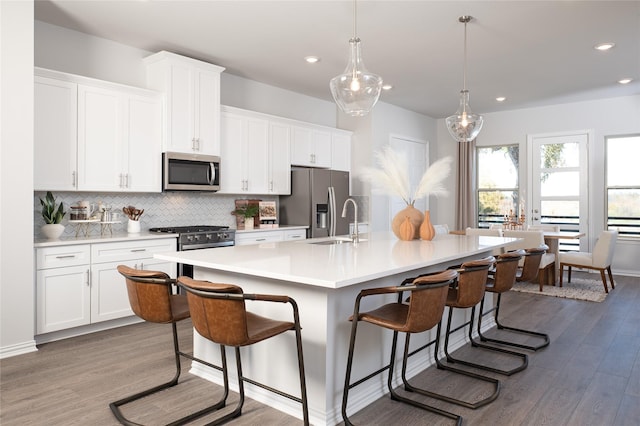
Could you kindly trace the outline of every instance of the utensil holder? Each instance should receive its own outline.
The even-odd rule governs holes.
[[[139,233],[140,231],[140,222],[138,221],[133,220],[129,219],[128,221],[127,230],[128,233]]]

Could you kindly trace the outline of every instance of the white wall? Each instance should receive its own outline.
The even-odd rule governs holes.
[[[0,195],[0,309],[2,316],[0,323],[0,358],[35,350],[34,331],[34,298],[33,219],[32,214],[26,214],[33,201],[33,7],[32,1],[0,1],[0,90],[1,94],[0,121]]]
[[[512,144],[519,144],[521,173],[525,180],[520,183],[521,188],[527,188],[528,164],[526,155],[527,149],[527,135],[580,130],[594,130],[594,140],[589,142],[589,187],[590,195],[589,218],[589,250],[593,247],[596,238],[604,228],[606,220],[604,207],[605,203],[605,178],[604,174],[605,146],[604,140],[606,136],[623,134],[640,133],[640,95],[622,97],[534,108],[484,114],[484,126],[477,140],[478,146],[486,146]],[[640,268],[637,261],[640,257],[640,242],[620,241],[614,257],[613,269],[615,273],[623,273],[640,275]],[[447,155],[456,155],[456,144],[449,135],[444,125],[444,120],[438,120],[438,158]],[[455,217],[455,203],[438,203],[438,217]],[[455,191],[455,179],[448,184],[451,191]]]

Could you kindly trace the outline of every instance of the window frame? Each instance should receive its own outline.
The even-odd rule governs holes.
[[[632,133],[630,134],[623,134],[609,135],[604,137],[605,170],[604,177],[605,184],[604,211],[604,229],[608,230],[615,229],[619,230],[619,238],[636,240],[640,240],[640,231],[625,232],[626,227],[640,228],[640,215],[637,219],[629,218],[631,224],[612,223],[612,219],[609,215],[609,194],[610,190],[626,190],[628,189],[640,191],[640,183],[632,185],[609,185],[609,171],[611,167],[617,167],[610,164],[610,159],[609,146],[610,140],[620,139],[637,138],[640,144],[640,133]]]
[[[476,158],[476,186],[475,190],[476,208],[475,221],[477,227],[483,227],[480,223],[492,223],[501,224],[505,221],[503,220],[492,222],[486,220],[482,221],[480,219],[480,194],[490,192],[502,192],[506,191],[516,193],[516,199],[514,202],[514,206],[522,206],[521,200],[520,187],[521,183],[520,166],[521,151],[520,144],[516,143],[511,144],[476,146],[475,154]],[[480,157],[479,153],[481,149],[511,148],[512,146],[518,149],[518,164],[516,168],[516,175],[517,179],[516,186],[512,188],[494,187],[496,188],[480,188]],[[520,212],[515,212],[516,216],[520,214]]]

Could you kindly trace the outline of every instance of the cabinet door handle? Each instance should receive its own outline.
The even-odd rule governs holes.
[[[72,187],[76,187],[77,186],[76,179],[76,173],[74,170],[72,173]]]
[[[143,270],[144,270],[144,264],[142,261],[140,264],[140,269]]]
[[[125,180],[124,188],[125,186],[125,188],[129,188],[129,174],[127,173],[125,175],[124,173]]]
[[[132,249],[129,251],[134,252],[143,252],[147,250],[144,248],[140,248],[142,249]]]
[[[86,274],[87,278],[86,282],[87,286],[90,286],[90,269],[87,269]]]
[[[77,256],[73,255],[63,255],[59,256],[56,256],[56,259],[63,259],[70,258],[74,258]]]
[[[258,238],[254,241],[266,241],[266,238]]]

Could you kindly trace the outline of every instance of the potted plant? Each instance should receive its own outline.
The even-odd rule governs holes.
[[[244,218],[244,229],[253,229],[254,222],[253,218],[258,215],[259,211],[259,206],[255,204],[249,204],[237,207],[233,212],[234,215],[239,216]]]
[[[61,222],[66,213],[62,202],[57,204],[53,195],[49,190],[46,194],[45,199],[40,198],[40,202],[42,207],[42,216],[45,222],[42,228],[42,233],[49,239],[58,239],[65,229]]]

